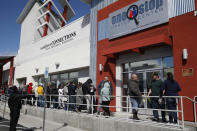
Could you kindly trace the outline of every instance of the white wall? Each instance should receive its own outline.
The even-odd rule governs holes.
[[[19,48],[20,50],[24,49],[28,46],[32,44],[34,41],[34,36],[36,29],[36,23],[35,25],[38,15],[38,8],[40,7],[38,3],[34,3],[36,4],[34,5],[29,13],[24,20],[21,25],[21,31],[20,44],[20,48]]]
[[[32,43],[25,47],[26,48],[21,48],[20,51],[16,57],[16,62],[17,64],[15,70],[15,83],[17,86],[17,82],[16,79],[27,77],[27,83],[32,82],[33,82],[33,79],[29,77],[44,74],[45,68],[45,67],[49,67],[49,73],[59,72],[61,71],[65,71],[87,67],[89,67],[90,63],[90,25],[88,24],[87,23],[84,27],[84,21],[87,21],[84,19],[90,18],[86,16],[87,17],[82,17],[79,19],[73,22],[58,30],[54,33],[50,35],[43,38],[37,42],[36,43]],[[53,41],[66,35],[72,33],[72,32],[76,32],[76,36],[72,40],[68,42],[48,50],[43,49],[42,51],[40,48],[47,44],[49,44]],[[81,78],[80,77],[80,81],[85,81],[88,77],[86,76]],[[58,69],[56,69],[55,63],[59,63],[60,65]],[[35,68],[39,69],[38,73],[36,73]]]

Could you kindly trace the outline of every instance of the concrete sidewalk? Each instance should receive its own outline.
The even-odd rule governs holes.
[[[79,113],[62,110],[60,110],[46,109],[46,131],[76,131],[74,130],[80,131],[80,128],[81,129],[91,131],[137,131],[135,130],[142,131],[181,131],[179,130],[186,131],[197,131],[197,130],[196,126],[186,125],[184,130],[181,129],[176,126],[172,125],[168,125],[165,123],[160,123],[151,121],[151,119],[147,119],[147,116],[143,116],[141,115],[139,116],[141,120],[137,121],[132,119],[128,119],[130,115],[129,113],[122,113],[118,112],[109,118],[106,118],[102,116],[100,116],[84,113]],[[42,124],[43,112],[43,108],[31,106],[23,106],[22,110],[20,111],[22,112],[21,117],[19,121],[19,124],[29,128],[33,128],[37,129],[34,131],[39,131],[43,130],[38,128],[42,127]],[[6,115],[8,115],[9,110],[10,109],[6,108]],[[2,111],[4,106],[0,106],[0,110]],[[70,126],[67,126],[63,123],[66,123]]]
[[[19,127],[18,125],[17,131],[25,130],[29,129],[33,129],[35,131],[42,131],[43,129],[42,130],[43,120],[41,118],[28,115],[21,114],[20,117],[18,124],[22,126]],[[66,123],[57,123],[53,121],[46,120],[45,129],[45,131],[86,131],[84,130],[78,129],[70,126]],[[7,113],[6,112],[5,117],[8,120],[4,121],[6,122],[6,126],[5,124],[1,122],[0,125],[0,131],[2,127],[3,130],[1,131],[9,131],[9,114]],[[0,113],[0,116],[2,116],[2,113]],[[20,127],[23,126],[22,128]]]

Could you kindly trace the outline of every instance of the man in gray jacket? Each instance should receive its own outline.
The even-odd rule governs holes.
[[[129,93],[128,91],[130,98],[132,107],[133,111],[132,109],[133,115],[133,119],[139,120],[138,115],[137,117],[138,112],[138,108],[141,100],[141,98],[140,98],[142,95],[139,88],[138,78],[136,74],[132,74],[131,79],[130,81],[129,79],[128,85]]]

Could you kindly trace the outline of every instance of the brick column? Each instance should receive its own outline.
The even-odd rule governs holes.
[[[3,83],[2,84],[3,72],[3,66],[0,66],[0,87],[1,87]]]
[[[63,17],[66,21],[67,15],[68,7],[65,5],[64,8]],[[61,25],[62,27],[66,24],[65,23],[62,19]],[[67,0],[68,2],[70,1],[68,0]]]
[[[13,75],[14,61],[14,56],[10,62],[10,70],[9,75],[10,77],[9,82],[9,86],[12,86],[13,82],[12,84]]]
[[[45,25],[43,33],[43,37],[47,35],[48,29],[48,25]],[[48,12],[46,15],[46,17],[45,21],[49,23],[50,19],[50,16]],[[50,11],[51,11],[51,7],[52,5],[50,1],[48,4],[47,10]]]

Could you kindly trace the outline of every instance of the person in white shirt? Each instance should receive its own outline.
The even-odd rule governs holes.
[[[38,85],[36,85],[34,93],[35,93],[35,98],[36,104],[38,107],[38,95],[37,88],[38,90]]]
[[[58,91],[59,97],[58,98],[59,108],[63,108],[64,106],[64,99],[63,101],[64,97],[64,88],[63,90],[64,86],[63,84],[59,84],[59,85],[58,89],[59,87]]]

